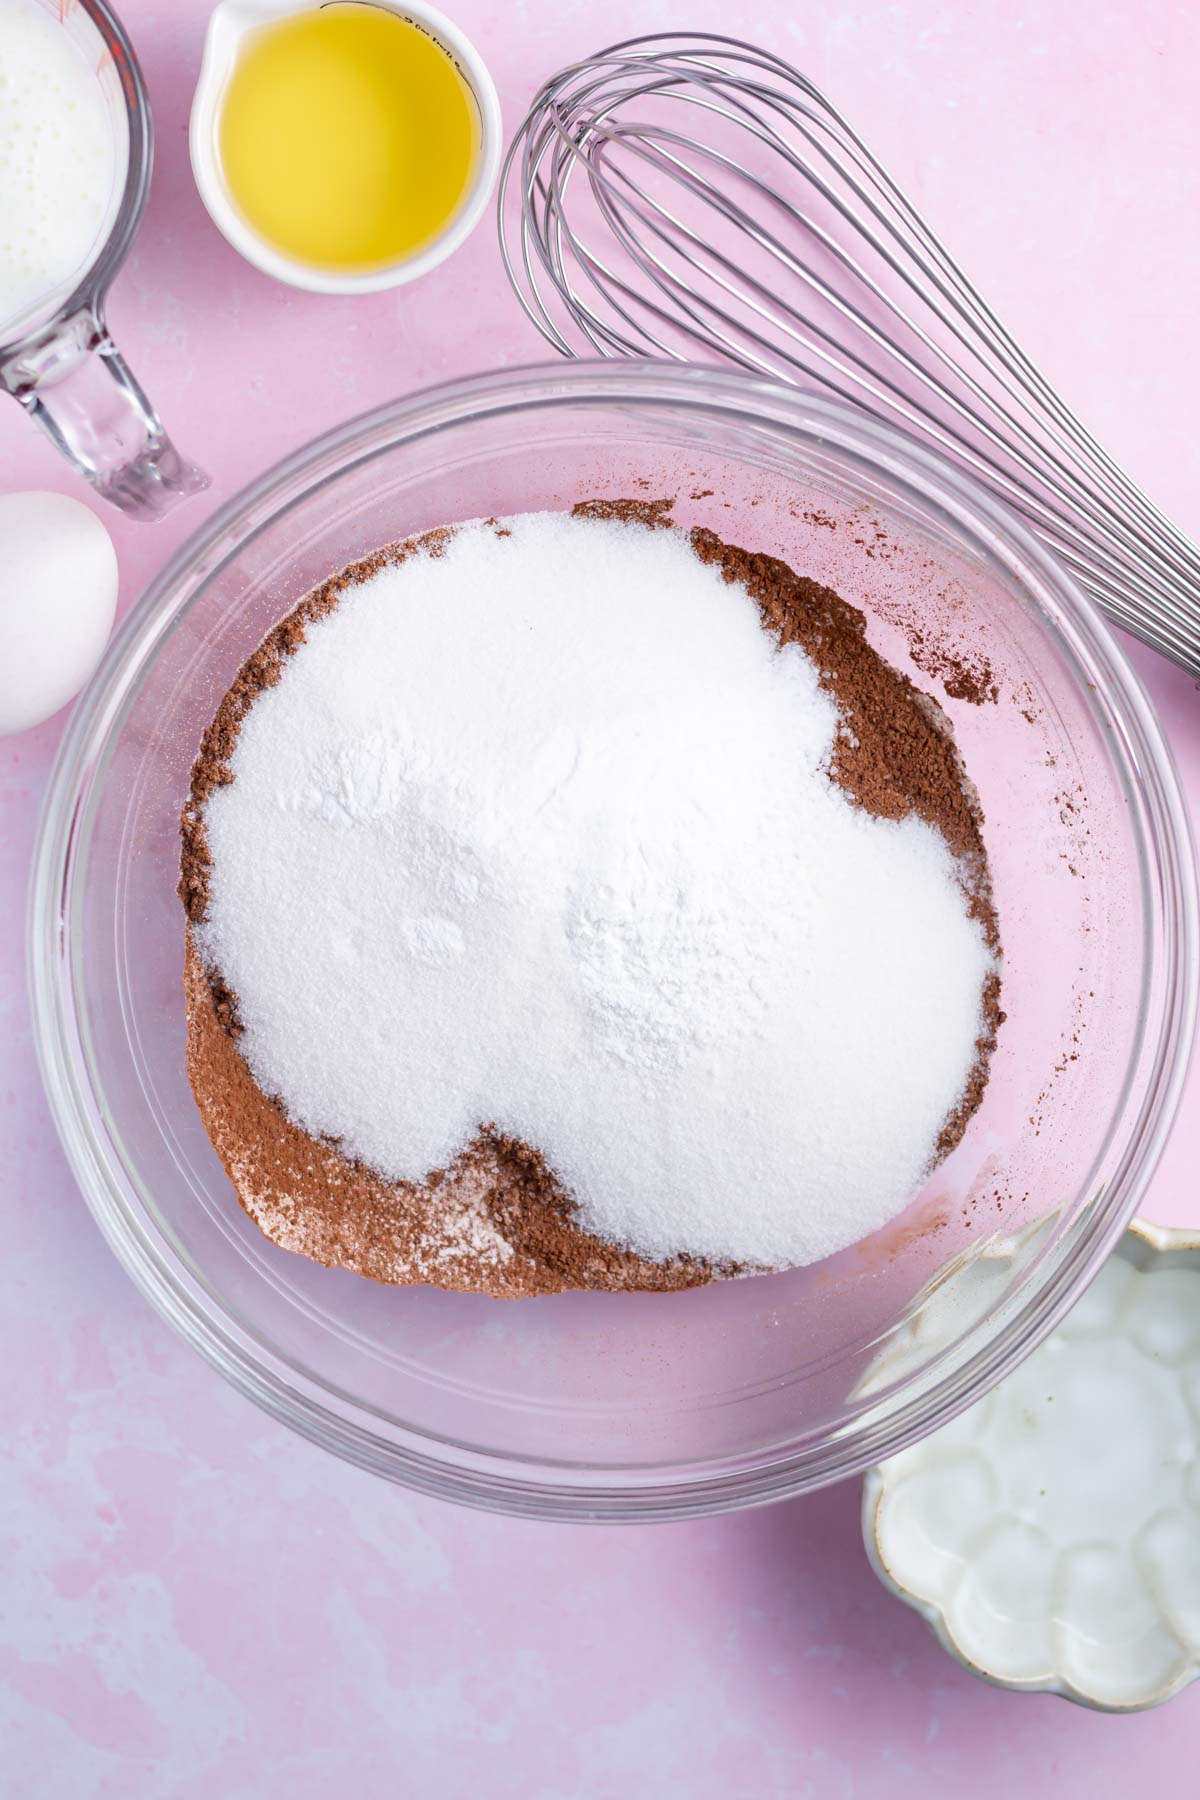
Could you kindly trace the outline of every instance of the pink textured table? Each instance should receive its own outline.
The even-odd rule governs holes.
[[[32,1057],[21,955],[25,882],[36,813],[62,721],[0,744],[0,1215],[7,1279],[0,1334],[0,1800],[253,1800],[482,1795],[491,1800],[797,1796],[906,1800],[932,1788],[981,1800],[1194,1792],[1200,1685],[1158,1713],[1118,1720],[986,1688],[946,1659],[917,1618],[881,1592],[860,1550],[857,1485],[726,1521],[641,1529],[571,1529],[469,1515],[386,1487],[294,1438],[238,1397],[152,1314],[110,1258],[72,1183],[46,1111]],[[494,69],[510,127],[539,77],[601,39],[672,25],[738,29],[791,56],[842,104],[1086,421],[1185,526],[1200,531],[1200,376],[1193,346],[1200,267],[1200,45],[1189,0],[1103,6],[1081,0],[854,0],[823,9],[763,0],[731,21],[728,5],[533,0],[501,8],[465,0],[453,9]],[[241,263],[209,224],[190,182],[185,125],[207,0],[125,0],[123,11],[146,68],[158,126],[158,163],[148,221],[111,301],[114,331],[180,445],[214,474],[213,491],[152,530],[105,515],[121,556],[123,607],[211,507],[283,453],[348,415],[419,384],[542,352],[505,288],[490,225],[448,265],[412,289],[367,300],[321,300],[276,287]],[[1166,1223],[1199,1222],[1200,1072],[1146,1208]],[[1137,653],[1200,812],[1200,699],[1190,678]],[[12,403],[0,404],[0,487],[82,490]]]

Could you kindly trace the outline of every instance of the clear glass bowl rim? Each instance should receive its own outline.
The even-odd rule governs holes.
[[[187,540],[132,608],[69,722],[46,791],[30,882],[28,944],[35,1045],[55,1123],[83,1195],[111,1248],[145,1296],[233,1385],[282,1422],[346,1460],[426,1494],[497,1512],[578,1521],[672,1520],[777,1501],[856,1474],[933,1430],[994,1385],[1052,1329],[1094,1275],[1138,1207],[1171,1126],[1186,1073],[1196,1010],[1197,896],[1188,816],[1167,744],[1142,686],[1093,605],[1023,524],[956,468],[847,406],[743,374],[673,363],[600,361],[529,365],[450,381],[387,404],[319,437],[242,489]],[[87,798],[103,745],[119,729],[138,681],[162,639],[223,562],[297,497],[397,443],[431,435],[474,415],[587,404],[673,406],[764,422],[863,459],[880,478],[895,477],[978,534],[1040,595],[1049,595],[1061,645],[1075,668],[1082,659],[1103,676],[1100,695],[1114,722],[1114,753],[1142,810],[1140,835],[1152,854],[1140,871],[1154,949],[1164,966],[1162,1016],[1148,1021],[1150,1069],[1145,1096],[1107,1192],[1081,1222],[1071,1246],[997,1330],[926,1388],[855,1431],[798,1444],[788,1452],[649,1470],[512,1460],[401,1428],[273,1355],[210,1302],[144,1212],[124,1173],[105,1153],[75,1010],[70,920]]]

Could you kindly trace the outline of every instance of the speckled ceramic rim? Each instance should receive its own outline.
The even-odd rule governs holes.
[[[1151,706],[1095,609],[1030,534],[970,481],[894,432],[840,405],[735,372],[651,363],[579,362],[505,371],[458,381],[403,399],[332,432],[280,464],[230,502],[183,547],[130,614],[69,723],[49,785],[35,855],[30,904],[30,965],[36,1042],[53,1114],[84,1195],[114,1250],[147,1296],[231,1381],[267,1411],[349,1461],[430,1494],[491,1510],[565,1520],[669,1520],[783,1499],[858,1473],[936,1428],[994,1384],[1047,1334],[1102,1264],[1145,1190],[1177,1106],[1191,1041],[1195,1006],[1197,909],[1188,822],[1170,756]],[[556,406],[669,407],[676,420],[748,422],[855,457],[883,485],[915,492],[992,551],[1031,597],[1108,734],[1139,849],[1147,925],[1147,966],[1159,970],[1153,1014],[1145,997],[1136,1047],[1140,1103],[1123,1142],[1105,1147],[1114,1164],[1108,1189],[1082,1207],[1057,1257],[1044,1259],[1028,1277],[1028,1294],[1001,1321],[986,1320],[922,1372],[922,1386],[871,1396],[834,1432],[798,1434],[786,1449],[650,1468],[521,1460],[409,1429],[316,1380],[257,1339],[247,1322],[215,1307],[145,1209],[105,1127],[104,1098],[90,1078],[75,997],[80,872],[107,750],[161,644],[202,594],[205,582],[277,513],[359,463],[483,416],[527,414],[531,430]]]
[[[863,1541],[874,1572],[887,1589],[924,1619],[947,1654],[976,1676],[994,1686],[1021,1693],[1047,1693],[1091,1710],[1108,1713],[1128,1713],[1149,1710],[1176,1696],[1200,1676],[1200,1666],[1193,1667],[1150,1696],[1126,1704],[1102,1702],[1055,1675],[1028,1681],[1007,1680],[982,1666],[964,1652],[950,1630],[941,1608],[921,1599],[897,1579],[882,1549],[878,1521],[887,1486],[884,1470],[873,1466],[865,1476],[862,1505]],[[1117,1253],[1124,1254],[1139,1268],[1144,1268],[1158,1257],[1181,1253],[1200,1254],[1200,1232],[1158,1226],[1137,1218],[1129,1226]]]

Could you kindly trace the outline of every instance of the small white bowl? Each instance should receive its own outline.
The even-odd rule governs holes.
[[[1167,1700],[1200,1674],[1200,1236],[1135,1221],[1086,1294],[1059,1328],[1003,1383],[946,1427],[869,1472],[864,1489],[863,1536],[874,1569],[887,1588],[923,1615],[946,1650],[973,1672],[999,1685],[1023,1691],[1044,1691],[1105,1712],[1139,1710]]]
[[[319,293],[343,295],[377,292],[405,284],[434,268],[462,244],[478,222],[492,194],[500,165],[502,126],[498,96],[490,74],[473,45],[451,21],[431,6],[396,0],[370,1],[429,32],[452,58],[475,101],[479,114],[480,147],[473,179],[459,207],[436,238],[416,254],[378,268],[352,272],[324,269],[289,256],[253,231],[235,207],[222,177],[217,146],[217,124],[222,97],[246,35],[261,26],[300,13],[316,10],[321,0],[222,0],[210,17],[201,69],[191,111],[189,139],[192,167],[199,193],[214,223],[233,247],[256,268],[292,286]]]

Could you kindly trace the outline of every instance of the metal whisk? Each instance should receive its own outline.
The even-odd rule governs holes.
[[[727,360],[777,380],[822,387],[919,436],[967,467],[1027,519],[1113,620],[1191,671],[1200,675],[1200,550],[1123,472],[1055,393],[851,127],[804,75],[770,52],[719,35],[670,35],[634,38],[560,71],[540,89],[508,152],[501,179],[499,223],[506,269],[527,315],[561,353]]]

